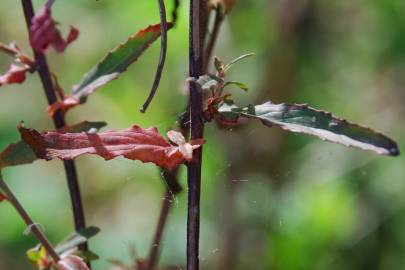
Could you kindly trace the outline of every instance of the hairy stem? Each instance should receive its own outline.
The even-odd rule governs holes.
[[[77,173],[74,161],[64,161],[64,167],[66,174],[67,180],[73,211],[75,227],[76,231],[79,231],[85,228],[85,220],[81,197],[80,190],[78,182]],[[33,50],[36,64],[36,68],[39,74],[48,103],[50,105],[56,102],[57,98],[46,58],[44,54]],[[34,9],[31,0],[22,0],[23,9],[28,31],[30,30],[32,18],[34,17]],[[57,111],[52,118],[56,129],[59,129],[65,126],[65,121],[64,116],[61,111]],[[85,252],[87,249],[87,244],[84,244],[78,247]]]
[[[205,52],[204,71],[206,74],[208,70],[208,66],[211,60],[211,59],[219,33],[224,17],[220,7],[217,7],[214,9],[215,13],[215,17],[214,22],[208,42],[207,47]]]
[[[160,18],[161,36],[161,46],[159,62],[157,68],[153,85],[149,95],[147,99],[142,107],[140,111],[143,113],[145,113],[147,109],[154,97],[158,88],[161,78],[166,58],[167,48],[167,29],[166,10],[165,5],[163,0],[158,0]]]
[[[199,270],[199,238],[200,216],[200,198],[201,176],[202,154],[202,148],[198,148],[193,155],[193,159],[188,165],[188,210],[187,233],[187,270]],[[204,52],[204,40],[206,31],[208,10],[206,0],[190,0],[190,44],[189,61],[190,77],[197,78],[203,74]],[[202,94],[196,83],[190,83],[190,98],[189,102],[190,122],[190,131],[191,139],[203,138],[204,125],[202,111]]]
[[[60,259],[59,255],[57,254],[52,245],[31,218],[20,203],[4,181],[0,173],[0,188],[4,193],[7,197],[7,199],[14,207],[26,224],[30,230],[49,254],[55,262],[56,264]]]

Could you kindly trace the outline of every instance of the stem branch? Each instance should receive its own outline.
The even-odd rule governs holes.
[[[4,181],[0,173],[0,189],[4,192],[7,197],[7,199],[14,207],[26,224],[30,230],[46,250],[55,262],[56,263],[61,259],[54,249],[52,245],[45,236],[42,232],[37,226],[28,214],[12,192]]]
[[[144,270],[152,270],[156,268],[161,242],[162,237],[167,221],[168,215],[170,211],[173,200],[175,195],[181,192],[182,189],[178,181],[177,177],[178,173],[178,169],[171,171],[164,169],[162,169],[161,175],[165,183],[166,188],[165,191],[164,198],[162,203],[161,210],[158,222],[155,232],[151,247],[150,248],[147,262]]]
[[[220,7],[219,6],[214,9],[215,11],[215,17],[213,26],[212,30],[207,46],[205,54],[204,68],[204,72],[207,73],[208,69],[209,62],[210,62],[215,45],[218,38],[219,33],[224,17]]]
[[[76,231],[79,231],[85,228],[85,220],[81,197],[80,190],[78,182],[77,173],[74,161],[63,161],[72,205],[75,227]],[[58,100],[57,99],[54,86],[45,55],[42,53],[33,50],[37,68],[49,106]],[[30,32],[31,23],[34,13],[33,5],[31,0],[21,0],[22,2],[23,10],[27,26],[28,32]],[[60,110],[53,115],[53,121],[56,129],[60,129],[66,125],[64,116]],[[87,244],[79,245],[79,249],[86,251],[87,249]]]

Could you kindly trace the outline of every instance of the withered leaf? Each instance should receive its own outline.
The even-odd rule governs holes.
[[[21,126],[19,129],[22,139],[31,147],[39,158],[49,160],[54,158],[58,158],[66,160],[73,159],[84,154],[92,154],[100,156],[107,160],[120,156],[133,160],[139,160],[143,162],[151,162],[163,168],[172,169],[192,158],[192,150],[199,147],[203,142],[200,140],[195,140],[188,143],[177,145],[173,145],[166,141],[158,132],[156,128],[152,128],[144,129],[135,125],[127,129],[118,131],[110,131],[98,133],[72,133],[50,132],[40,133],[33,129],[28,129]]]
[[[5,167],[21,165],[25,164],[29,164],[33,162],[37,159],[36,155],[31,148],[31,147],[21,140],[21,141],[8,145],[4,150],[0,152],[0,169]],[[107,124],[104,122],[94,122],[85,121],[69,126],[67,126],[59,130],[59,132],[68,132],[72,133],[77,132],[88,132],[95,131],[101,128]]]

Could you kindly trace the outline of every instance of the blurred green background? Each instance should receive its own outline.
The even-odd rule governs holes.
[[[396,270],[405,268],[405,157],[392,158],[328,143],[302,135],[290,135],[275,128],[269,129],[253,122],[226,132],[213,123],[206,128],[207,143],[204,148],[201,230],[201,269],[271,269],[286,270],[309,269],[373,269]],[[405,2],[396,0],[357,0],[353,1],[299,0],[240,0],[224,24],[215,54],[227,61],[246,52],[255,52],[256,56],[236,66],[229,75],[231,79],[247,83],[251,87],[248,94],[235,90],[235,98],[239,104],[258,103],[263,101],[308,103],[315,107],[329,110],[338,115],[374,128],[393,137],[402,145],[405,138],[405,91]],[[107,162],[95,156],[84,156],[77,159],[77,163],[88,224],[100,227],[102,232],[90,242],[91,248],[103,258],[94,263],[95,269],[109,269],[108,258],[116,258],[130,265],[135,257],[146,257],[165,188],[154,166],[120,158]],[[68,113],[68,123],[75,123],[83,120],[108,121],[107,129],[122,129],[136,123],[143,127],[156,126],[162,133],[176,126],[177,114],[183,110],[187,99],[184,88],[188,65],[188,1],[181,1],[179,24],[169,34],[168,58],[160,89],[147,114],[138,112],[151,86],[159,52],[158,42],[119,79],[99,89],[85,104]],[[53,12],[65,34],[70,23],[80,29],[80,38],[60,56],[51,51],[48,55],[50,67],[59,77],[59,81],[67,93],[88,69],[110,49],[136,31],[158,21],[157,1],[146,0],[94,1],[56,1]],[[56,243],[72,232],[71,209],[61,162],[57,160],[4,169],[3,175],[34,219],[42,225],[52,242]],[[46,114],[46,101],[37,74],[32,74],[23,85],[0,87],[0,149],[20,138],[15,125],[23,119],[27,126],[43,130],[52,129],[51,121]],[[25,257],[25,251],[36,243],[32,236],[23,236],[24,224],[9,204],[0,204],[0,269],[32,269]],[[160,264],[185,266],[186,191],[176,197],[164,237]],[[17,41],[25,51],[30,53],[20,1],[2,0],[0,10],[0,41],[5,42]],[[0,73],[4,73],[12,59],[1,53],[0,58]],[[185,188],[185,173],[182,167],[181,183]],[[33,1],[37,8],[45,1]],[[169,10],[173,1],[167,1]]]

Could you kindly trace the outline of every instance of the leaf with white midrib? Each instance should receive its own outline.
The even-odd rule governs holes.
[[[269,102],[259,105],[251,106],[241,109],[232,104],[231,112],[241,116],[261,120],[263,124],[269,126],[276,125],[285,130],[297,133],[303,133],[319,137],[320,139],[345,145],[373,151],[379,154],[394,156],[399,155],[399,150],[395,141],[382,134],[365,127],[351,123],[343,119],[338,118],[330,113],[312,108],[304,104],[274,104]],[[222,111],[229,114],[230,104],[227,104]]]

